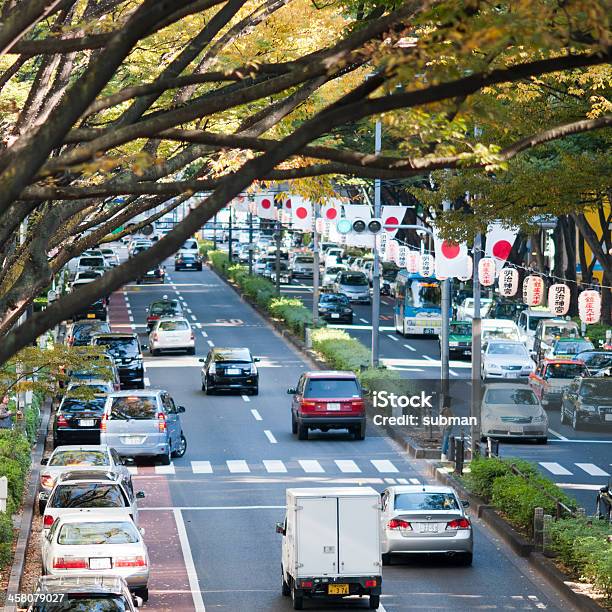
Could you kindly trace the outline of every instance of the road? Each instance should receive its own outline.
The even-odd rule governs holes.
[[[147,384],[168,389],[178,403],[187,407],[182,421],[189,445],[186,455],[169,466],[139,465],[133,468],[136,488],[145,490],[142,519],[154,564],[148,610],[225,610],[229,612],[282,611],[291,609],[290,601],[280,595],[280,537],[274,531],[275,522],[282,520],[286,488],[293,486],[371,485],[381,491],[387,483],[425,483],[423,462],[410,460],[386,438],[370,427],[365,442],[353,441],[342,433],[312,434],[310,440],[301,442],[291,435],[286,390],[310,364],[212,272],[173,272],[168,261],[168,281],[166,285],[130,286],[112,296],[111,322],[115,330],[133,328],[143,333],[146,305],[163,295],[178,296],[197,330],[197,356],[146,357]],[[571,610],[571,605],[563,600],[475,519],[475,558],[473,568],[456,567],[449,563],[415,561],[395,564],[384,569],[382,609],[392,612],[417,609],[435,610],[518,609]],[[200,390],[199,359],[213,346],[248,346],[260,359],[260,396],[204,395]],[[307,603],[307,609],[331,609],[325,605]],[[357,609],[367,608],[366,601],[357,604]]]

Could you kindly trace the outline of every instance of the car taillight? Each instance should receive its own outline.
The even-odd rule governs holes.
[[[375,580],[366,580],[365,583],[365,587],[368,588],[376,587],[377,585],[377,581]]]
[[[53,560],[53,569],[87,569],[88,566],[86,558],[64,557],[55,557]]]
[[[470,520],[464,517],[460,517],[462,518],[455,519],[447,523],[446,530],[455,530],[470,529],[471,525]]]
[[[300,586],[303,588],[312,588],[313,584],[313,582],[309,580],[303,580],[300,582]]]
[[[307,411],[314,410],[316,406],[316,402],[314,401],[305,400],[301,400],[300,405],[300,410],[305,411]]]
[[[107,415],[103,415],[100,421],[100,430],[105,432],[107,429]]]
[[[158,424],[158,428],[159,432],[165,432],[167,428],[166,418],[164,413],[159,413],[157,414]]]
[[[53,525],[54,521],[54,517],[51,515],[44,515],[43,522],[44,529],[45,528],[49,528]]]
[[[397,519],[391,519],[388,524],[388,528],[392,530],[397,530],[401,529],[406,530],[412,530],[411,524],[405,520]]]
[[[353,411],[358,410],[363,410],[364,408],[364,401],[360,399],[356,400],[351,400],[351,408]]]
[[[60,428],[68,427],[69,425],[68,421],[66,420],[64,416],[60,414],[60,415],[57,416],[56,423],[57,427]]]
[[[114,567],[146,567],[147,563],[144,556],[135,556],[131,557],[119,557],[115,558],[113,563]]]
[[[190,335],[190,339],[193,340],[195,340],[195,336],[193,332],[193,330]]]
[[[41,474],[40,481],[41,487],[46,488],[52,488],[54,485],[55,480],[52,476],[47,474],[43,474],[42,476]]]

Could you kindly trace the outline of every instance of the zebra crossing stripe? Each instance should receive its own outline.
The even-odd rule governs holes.
[[[592,476],[609,476],[609,473],[600,468],[594,464],[590,463],[575,463],[575,465],[584,471],[588,474]]]
[[[166,466],[166,465],[155,466],[155,473],[158,474],[166,475],[171,474],[175,474],[175,467],[173,463],[170,463],[172,464]]]
[[[322,473],[325,471],[317,460],[298,460],[298,462],[304,471],[308,473]]]
[[[282,460],[263,460],[264,467],[268,473],[286,473],[287,469]]]
[[[212,465],[210,461],[191,461],[191,465],[193,473],[209,473],[207,474],[213,473]]]
[[[416,478],[410,478],[410,483],[414,485],[419,485],[422,483]]]
[[[334,460],[339,469],[344,473],[360,473],[361,470],[354,461],[350,460]]]
[[[373,466],[381,473],[395,473],[399,472],[399,471],[390,460],[370,460]]]
[[[226,462],[228,469],[231,473],[249,473],[250,469],[246,461],[242,460],[227,460]]]
[[[571,472],[558,463],[554,462],[538,462],[542,467],[550,472],[555,475],[572,475],[572,472]]]

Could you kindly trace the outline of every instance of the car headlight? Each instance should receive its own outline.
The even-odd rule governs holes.
[[[350,308],[344,308],[343,312],[347,314],[352,312]]]
[[[581,410],[589,412],[595,412],[597,411],[597,407],[592,405],[586,405],[584,404],[579,407],[580,411]]]
[[[487,364],[486,363],[485,368],[491,370],[499,371],[502,369],[500,365],[493,363],[489,364]]]

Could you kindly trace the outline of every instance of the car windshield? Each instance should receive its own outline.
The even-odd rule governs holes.
[[[79,261],[79,266],[94,267],[104,267],[105,263],[104,257],[81,257]]]
[[[111,411],[111,418],[125,420],[129,419],[138,420],[146,420],[156,418],[157,408],[157,400],[156,396],[121,396],[112,398]]]
[[[576,357],[581,360],[591,369],[602,369],[611,365],[612,365],[612,352],[582,352]]]
[[[340,284],[350,286],[364,286],[368,285],[367,279],[363,273],[354,273],[352,274],[342,274],[340,280]]]
[[[508,327],[495,327],[497,328],[482,329],[482,340],[490,339],[494,338],[497,339],[520,340],[517,332],[514,328]]]
[[[295,260],[296,263],[313,263],[314,261],[313,257],[301,256],[300,257],[296,257]]]
[[[161,321],[158,327],[158,330],[163,331],[184,331],[189,329],[189,324],[185,321]]]
[[[587,341],[575,341],[577,342],[569,341],[562,342],[558,342],[555,344],[554,351],[557,354],[575,355],[581,351],[587,350],[592,347],[591,343]]]
[[[156,315],[171,314],[175,314],[179,312],[179,308],[178,303],[174,302],[154,302],[150,307],[150,313]]]
[[[578,330],[576,326],[570,325],[546,325],[543,332],[544,337],[548,338],[561,337],[574,337],[578,335]]]
[[[440,307],[441,293],[439,282],[429,282],[414,280],[410,284],[409,291],[406,292],[406,305],[418,308],[436,308]]]
[[[527,357],[528,355],[526,349],[522,344],[498,343],[493,343],[488,346],[487,354],[492,355],[499,355],[514,356]]]
[[[334,275],[341,271],[345,269],[346,268],[340,267],[328,267],[325,273],[327,275]]]
[[[450,334],[459,335],[466,336],[464,335],[470,336],[472,333],[472,328],[470,324],[464,323],[455,323],[450,325]]]
[[[594,380],[583,380],[580,391],[580,396],[587,398],[599,398],[607,400],[609,402],[612,397],[612,378],[602,378]]]
[[[127,521],[123,522],[74,523],[66,523],[60,529],[57,540],[58,544],[69,545],[88,545],[113,544],[133,544],[139,541],[138,533],[135,526],[130,522]]]
[[[74,450],[56,451],[49,460],[48,466],[104,466],[109,465],[108,456],[106,452],[93,450]]]
[[[546,371],[545,378],[558,379],[572,379],[579,376],[585,372],[585,366],[581,364],[565,363],[561,363],[559,364],[549,364]]]
[[[459,510],[460,507],[454,495],[450,493],[436,492],[424,492],[420,491],[418,492],[402,493],[395,495],[394,506],[394,510],[407,511],[417,511],[421,510],[430,511]]]
[[[236,350],[231,350],[225,351],[219,350],[214,353],[214,361],[218,363],[221,362],[240,362],[249,363],[252,361],[251,356],[248,350],[244,349],[240,349]]]
[[[496,404],[533,405],[537,405],[538,401],[532,390],[524,388],[515,389],[507,388],[497,388],[495,389],[489,389],[486,393],[484,401],[488,404]]]
[[[330,303],[348,305],[350,300],[345,296],[340,294],[323,294],[320,299],[320,302],[328,304]]]
[[[132,337],[116,338],[102,337],[95,340],[95,346],[105,346],[108,353],[110,353],[114,358],[119,358],[139,356],[140,352],[138,340]]]
[[[361,397],[359,388],[356,380],[351,378],[343,379],[324,378],[326,379],[312,378],[308,380],[304,393],[304,398],[357,398]]]
[[[79,272],[77,276],[79,280],[82,279],[95,279],[100,277],[104,274],[103,273],[102,271],[92,270],[88,270],[80,272]]]
[[[536,331],[538,325],[541,320],[547,318],[551,318],[551,317],[550,313],[547,313],[540,316],[534,316],[533,314],[529,316],[529,321],[528,325],[530,331]]]
[[[128,503],[119,486],[115,484],[99,483],[81,483],[77,484],[57,485],[49,500],[49,507],[54,508],[108,508],[127,507]]]
[[[32,605],[32,612],[128,612],[129,609],[126,604],[122,595],[102,593],[98,595],[88,593],[82,595],[73,593],[66,595],[61,592],[62,600],[45,602],[38,602]]]
[[[60,407],[60,412],[66,413],[91,412],[101,413],[104,407],[105,402],[105,398],[101,397],[102,398],[95,398],[90,400],[86,400],[73,398],[68,398],[63,401]]]

